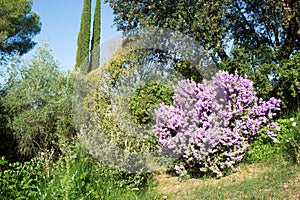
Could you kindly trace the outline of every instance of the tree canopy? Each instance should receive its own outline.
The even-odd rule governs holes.
[[[0,0],[0,16],[1,20],[0,25],[0,58],[4,60],[4,56],[9,55],[17,51],[21,55],[27,52],[34,47],[36,43],[32,40],[34,36],[40,32],[41,28],[41,22],[38,14],[32,11],[32,0],[13,0],[15,1],[7,0]]]
[[[287,91],[288,88],[293,87],[300,88],[282,74],[282,70],[285,66],[288,60],[297,55],[300,49],[300,0],[285,0],[281,1],[269,0],[220,0],[212,1],[200,0],[178,1],[174,0],[164,1],[149,0],[145,1],[111,0],[105,0],[113,9],[115,16],[114,21],[117,26],[117,29],[122,31],[125,35],[131,31],[145,27],[149,27],[168,28],[172,30],[180,32],[194,38],[209,52],[220,69],[226,70],[232,73],[237,70],[242,74],[247,74],[251,80],[253,80],[259,96],[265,98],[269,98],[275,95],[277,98],[284,99],[283,105],[285,108],[299,105],[299,89],[291,100],[288,94],[277,91]],[[287,86],[280,85],[281,81],[289,84]],[[298,76],[294,72],[293,76]]]
[[[214,51],[221,60],[225,60],[230,56],[226,52],[229,41],[233,42],[233,46],[240,46],[250,51],[265,46],[273,49],[277,56],[278,60],[289,58],[291,54],[300,49],[300,2],[296,0],[286,0],[282,1],[266,0],[262,1],[254,0],[224,0],[210,1],[200,0],[178,1],[174,0],[166,1],[156,1],[150,0],[146,1],[110,0],[106,0],[114,10],[115,20],[118,30],[127,31],[140,27],[149,26],[162,27],[180,31],[196,38],[206,48]]]

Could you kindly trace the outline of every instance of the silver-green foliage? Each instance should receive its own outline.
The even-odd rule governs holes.
[[[72,76],[59,70],[58,64],[54,59],[46,45],[38,48],[37,52],[29,62],[18,60],[7,66],[7,74],[4,86],[6,93],[2,100],[2,105],[6,111],[8,123],[7,128],[11,129],[19,142],[20,152],[25,155],[32,155],[39,150],[45,151],[50,148],[54,148],[59,134],[67,136],[73,135],[74,131],[72,123],[71,108],[72,82]]]

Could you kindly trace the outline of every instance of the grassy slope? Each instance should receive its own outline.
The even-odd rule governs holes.
[[[296,200],[300,199],[300,170],[299,165],[292,164],[281,161],[274,162],[269,162],[254,164],[242,165],[239,171],[226,177],[219,179],[208,178],[204,179],[189,179],[179,182],[177,178],[166,173],[161,173],[156,176],[156,186],[150,189],[145,195],[143,199],[169,199],[180,200],[187,199],[185,200],[200,199],[228,199],[232,200],[237,199],[283,199]]]

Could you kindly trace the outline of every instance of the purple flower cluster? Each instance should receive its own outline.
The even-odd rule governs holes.
[[[239,161],[241,161],[246,150],[257,136],[259,130],[263,127],[267,128],[267,135],[276,142],[276,135],[273,131],[279,131],[279,127],[272,122],[277,113],[280,109],[280,100],[273,98],[266,102],[256,96],[252,83],[248,78],[239,76],[237,72],[233,75],[223,71],[219,71],[210,82],[204,81],[200,84],[190,80],[180,81],[175,89],[173,99],[173,105],[169,106],[161,104],[160,108],[156,110],[156,123],[154,131],[158,138],[158,141],[163,150],[166,150],[181,158],[181,163],[175,167],[178,174],[183,175],[192,170],[200,170],[200,172],[208,172],[213,173],[220,177],[223,171],[230,168],[234,169]]]

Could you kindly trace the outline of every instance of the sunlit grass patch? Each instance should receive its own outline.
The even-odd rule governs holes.
[[[177,200],[186,199],[188,200],[193,199],[267,199],[300,199],[300,191],[296,188],[300,188],[300,171],[298,165],[287,163],[283,163],[279,162],[268,162],[252,164],[242,164],[239,171],[226,177],[219,179],[210,178],[200,179],[188,179],[180,182],[177,178],[166,173],[162,173],[156,176],[157,184],[152,191],[147,193],[145,199],[151,199],[151,197],[158,199],[173,199]]]

